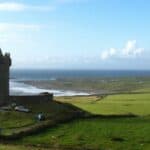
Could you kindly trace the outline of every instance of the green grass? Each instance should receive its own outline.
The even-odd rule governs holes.
[[[65,149],[76,149],[83,150],[81,149],[113,150],[150,150],[150,125],[149,127],[150,121],[150,93],[144,93],[142,94],[122,94],[112,95],[104,97],[100,96],[86,96],[64,97],[60,97],[54,98],[58,101],[70,103],[80,108],[93,114],[115,115],[128,114],[134,114],[142,117],[130,118],[109,118],[85,119],[76,121],[66,124],[59,125],[55,128],[49,129],[42,133],[37,135],[33,136],[26,137],[19,141],[20,144],[30,144],[50,147]]]
[[[29,125],[34,123],[33,118],[32,120],[32,116],[31,114],[21,113],[13,111],[3,111],[5,112],[0,112],[0,127],[4,129],[11,128],[18,128],[20,127]]]
[[[92,150],[94,149],[105,150],[110,150],[108,149],[115,150],[149,150],[150,148],[150,128],[149,123],[150,125],[150,119],[149,117],[145,118],[140,117],[142,118],[123,118],[113,119],[115,118],[105,119],[90,119],[80,120],[65,124],[57,126],[56,128],[49,129],[43,133],[34,136],[26,137],[18,142],[21,144],[31,144],[36,145],[62,148],[67,149],[74,149],[79,149],[83,150],[88,148]]]
[[[0,134],[10,135],[11,134],[22,128],[31,126],[31,125],[35,124],[35,121],[37,120],[33,119],[33,114],[22,113],[14,111],[3,111],[5,112],[0,112],[0,127],[1,129]]]
[[[44,148],[36,146],[37,147],[29,146],[16,145],[10,144],[0,144],[0,150],[51,150],[52,149],[47,148]],[[53,148],[52,150],[55,150]]]
[[[94,114],[106,114],[104,115],[113,114],[126,114],[145,115],[150,115],[150,95],[149,93],[143,94],[123,94],[113,95],[107,96],[102,99],[100,97],[94,96],[79,96],[67,98],[67,97],[56,98],[56,100],[70,103],[84,110]]]
[[[39,122],[35,120],[35,115],[41,112],[45,114],[47,119],[53,122],[57,117],[63,119],[64,116],[70,116],[76,112],[83,110],[91,113],[92,114],[114,115],[129,114],[134,114],[140,117],[130,117],[126,118],[118,117],[114,117],[103,118],[103,117],[87,119],[82,119],[71,122],[70,123],[58,124],[40,133],[24,137],[19,140],[11,142],[7,144],[0,144],[0,150],[23,150],[27,149],[32,150],[45,150],[49,149],[58,150],[120,150],[150,150],[150,97],[149,88],[145,88],[134,92],[141,92],[134,94],[120,94],[104,96],[85,96],[63,97],[55,97],[55,101],[47,103],[38,104],[29,104],[25,107],[32,109],[32,113],[23,113],[12,111],[5,111],[0,112],[0,127],[5,131],[1,132],[6,135],[12,134],[16,132],[22,131],[32,125],[37,125]],[[73,106],[67,105],[72,104]]]
[[[33,126],[36,126],[41,125],[41,121],[40,123],[36,118],[36,117],[38,113],[42,113],[45,115],[46,119],[46,121],[50,121],[53,122],[56,118],[59,119],[65,119],[68,115],[68,113],[70,117],[75,112],[79,111],[79,109],[69,105],[68,104],[60,103],[54,101],[50,101],[50,102],[39,104],[38,103],[34,104],[29,104],[25,106],[28,108],[30,108],[31,112],[29,113],[20,112],[12,111],[0,111],[0,134],[5,135],[12,135],[12,134],[27,130],[28,129],[33,128]]]

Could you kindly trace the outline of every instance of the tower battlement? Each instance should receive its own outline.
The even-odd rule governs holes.
[[[5,103],[9,100],[9,68],[11,65],[11,60],[10,55],[9,53],[5,53],[4,56],[1,49],[0,50],[0,105],[4,104]]]
[[[0,66],[11,66],[11,62],[10,53],[6,53],[3,55],[1,48],[0,50]]]

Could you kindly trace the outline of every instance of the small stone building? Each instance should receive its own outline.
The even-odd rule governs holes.
[[[1,105],[9,101],[9,69],[11,65],[11,60],[10,55],[9,53],[5,53],[3,56],[1,49],[0,50],[0,105]]]

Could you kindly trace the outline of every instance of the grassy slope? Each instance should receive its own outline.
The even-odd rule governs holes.
[[[41,148],[30,146],[23,146],[19,145],[5,144],[0,144],[0,150],[51,150],[49,148],[45,149],[47,148],[43,148],[39,147]],[[54,149],[53,148],[53,150],[54,150]]]
[[[50,101],[49,103],[35,104],[28,104],[26,107],[31,109],[31,113],[26,113],[13,111],[0,111],[0,123],[1,121],[0,127],[2,130],[1,129],[1,134],[5,135],[9,135],[32,128],[33,126],[37,126],[41,124],[36,118],[36,116],[37,114],[43,112],[46,117],[46,121],[55,121],[53,120],[57,118],[64,119],[66,118],[69,112],[70,116],[74,114],[74,112],[76,112],[80,111],[79,109],[71,106],[70,105],[57,102],[53,101],[52,102]]]
[[[87,96],[65,97],[56,98],[56,99],[63,102],[67,102],[79,107],[92,113],[99,114],[130,114],[128,113],[137,114],[143,116],[143,115],[146,117],[128,118],[106,118],[88,119],[75,121],[71,123],[65,124],[60,125],[55,128],[49,129],[43,133],[33,136],[26,137],[19,141],[21,142],[19,143],[36,145],[52,147],[56,148],[73,149],[99,149],[106,150],[110,149],[115,150],[150,150],[150,125],[149,127],[150,122],[150,118],[149,116],[150,112],[149,107],[150,109],[150,94],[122,94],[118,95],[111,95],[103,98],[95,96]]]
[[[66,124],[60,125],[56,128],[50,129],[45,132],[38,135],[28,137],[23,139],[20,143],[37,145],[38,144],[42,146],[46,145],[52,147],[60,147],[66,149],[70,149],[72,148],[84,150],[82,149],[88,149],[110,150],[108,149],[115,150],[149,150],[150,148],[150,135],[149,137],[150,131],[150,125],[149,127],[150,122],[150,118],[131,118],[133,119],[125,118],[116,119],[110,118],[112,119],[92,119],[80,120],[76,121]]]
[[[90,112],[96,114],[130,114],[130,113],[138,115],[149,115],[150,113],[150,94],[120,94],[116,95],[105,96],[102,100],[101,97],[94,96],[86,97],[79,97],[81,96],[67,98],[68,97],[57,98],[57,100],[70,103],[82,109]]]
[[[49,129],[42,133],[23,138],[15,143],[19,145],[0,145],[0,149],[10,150],[14,150],[25,149],[27,144],[27,149],[39,149],[43,150],[47,148],[56,149],[81,149],[79,150],[85,149],[116,150],[150,150],[150,116],[150,94],[146,93],[141,94],[125,94],[111,95],[103,98],[103,99],[99,96],[90,96],[62,97],[56,98],[57,101],[66,102],[70,103],[82,109],[90,112],[96,114],[130,114],[128,113],[137,114],[142,116],[144,115],[146,117],[130,118],[116,118],[118,119],[110,118],[104,118],[80,120],[65,124],[62,124],[54,128]],[[43,112],[51,119],[62,114],[70,115],[72,108],[65,105],[61,105],[55,102],[50,103],[41,105],[41,104],[34,105],[33,109],[31,114],[25,114],[14,112],[12,116],[4,113],[0,118],[3,127],[6,128],[18,127],[18,125],[23,126],[34,122],[34,116],[39,112]],[[28,107],[32,107],[29,103]],[[9,119],[7,121],[7,115]],[[25,146],[19,146],[23,144]]]

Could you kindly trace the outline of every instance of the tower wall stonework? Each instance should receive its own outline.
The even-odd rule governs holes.
[[[9,99],[9,68],[11,64],[11,61],[10,56],[7,52],[4,56],[1,51],[0,49],[0,105],[4,104],[5,102],[6,104]]]

